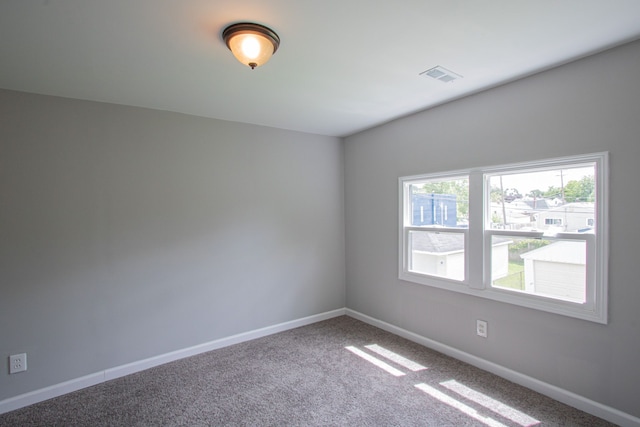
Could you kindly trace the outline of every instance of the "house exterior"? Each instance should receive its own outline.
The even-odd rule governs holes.
[[[432,275],[460,281],[465,280],[464,273],[465,264],[464,253],[464,235],[459,233],[431,232],[419,232],[411,232],[411,245],[412,249],[411,260],[411,270],[419,273]],[[492,250],[492,261],[495,273],[494,280],[507,276],[509,260],[509,239],[495,239]]]
[[[504,203],[504,208],[502,203],[492,202],[490,206],[490,216],[494,224],[493,226],[497,228],[498,224],[500,224],[499,228],[512,229],[521,229],[527,227],[531,227],[534,223],[532,212],[530,207],[527,205],[518,201],[514,201],[510,203]],[[506,226],[502,225],[504,222],[506,216]]]
[[[584,231],[594,226],[594,204],[585,202],[570,203],[562,205],[557,200],[539,199],[519,199],[505,204],[493,202],[490,207],[490,214],[492,218],[500,221],[495,224],[502,224],[506,215],[506,229],[520,230],[529,228],[540,230],[556,229],[560,231]]]
[[[418,193],[412,193],[412,225],[438,225],[452,227],[457,227],[457,212],[456,195],[450,194]]]
[[[570,203],[547,210],[539,212],[537,215],[536,225],[538,229],[547,229],[555,227],[562,231],[572,232],[585,230],[593,227],[595,216],[593,203],[579,202],[574,203]]]

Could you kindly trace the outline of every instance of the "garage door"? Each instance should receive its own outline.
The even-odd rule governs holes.
[[[539,261],[534,261],[534,285],[536,294],[547,295],[578,302],[585,302],[586,282],[586,265]]]

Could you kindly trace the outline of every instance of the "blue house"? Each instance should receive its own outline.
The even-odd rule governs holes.
[[[456,195],[448,194],[432,194],[414,193],[412,196],[412,213],[413,211],[412,225],[440,225],[452,227],[457,226],[457,222]]]

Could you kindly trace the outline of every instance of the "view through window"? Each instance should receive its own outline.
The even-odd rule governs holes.
[[[607,153],[590,154],[489,167],[421,175],[400,178],[399,278],[405,280],[604,323],[607,319],[607,195],[606,191],[607,167]]]
[[[436,276],[459,281],[465,281],[466,253],[465,249],[466,233],[469,217],[469,206],[468,199],[469,191],[468,176],[454,178],[419,180],[411,183],[408,187],[410,208],[408,221],[411,228],[407,230],[410,243],[409,262],[409,269],[417,273]]]
[[[583,303],[587,301],[587,251],[596,232],[595,220],[597,195],[595,183],[596,167],[595,163],[569,167],[491,174],[486,175],[490,196],[485,202],[488,234],[494,247],[500,245],[505,249],[492,252],[491,273],[491,283],[493,287]],[[494,235],[492,230],[509,230],[515,233]]]

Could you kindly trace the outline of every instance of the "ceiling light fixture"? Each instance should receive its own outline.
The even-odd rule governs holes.
[[[252,69],[264,65],[277,50],[280,43],[280,38],[275,32],[264,26],[253,23],[238,23],[229,26],[223,30],[222,36],[226,44],[238,61]]]

